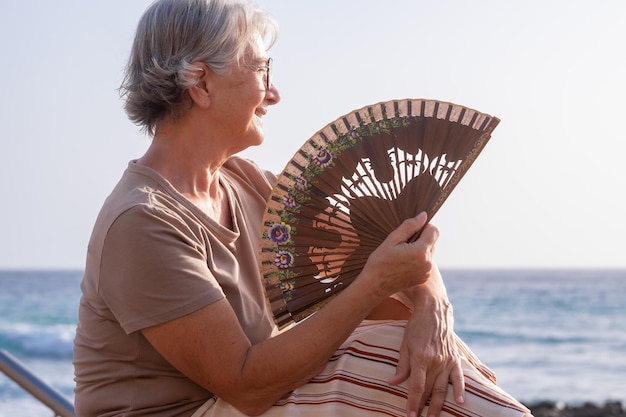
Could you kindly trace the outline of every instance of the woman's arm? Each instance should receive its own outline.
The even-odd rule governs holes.
[[[400,356],[395,378],[388,382],[395,385],[409,379],[409,391],[408,406],[409,416],[417,416],[430,396],[429,416],[439,416],[448,388],[448,382],[452,382],[456,401],[460,403],[464,402],[464,381],[459,354],[456,346],[453,327],[454,323],[452,306],[449,301],[443,280],[436,266],[433,266],[429,279],[426,283],[403,291],[414,303],[412,315],[408,322],[400,352]]]
[[[267,409],[285,394],[307,382],[321,370],[334,352],[376,305],[393,293],[425,282],[431,268],[431,254],[439,232],[432,226],[426,226],[419,240],[408,244],[407,239],[424,225],[426,217],[421,215],[405,222],[389,236],[377,250],[372,253],[359,277],[322,309],[297,326],[272,338],[252,346],[240,326],[234,312],[226,300],[222,300],[181,318],[143,330],[143,334],[164,357],[185,375],[245,413],[251,415],[258,415]]]

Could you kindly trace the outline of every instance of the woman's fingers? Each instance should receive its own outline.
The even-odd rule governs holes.
[[[463,374],[461,362],[462,361],[458,360],[455,365],[450,374],[450,381],[453,386],[454,397],[455,401],[459,404],[463,404],[465,400],[465,378]]]
[[[441,413],[445,398],[447,393],[449,376],[448,372],[444,370],[444,371],[439,374],[435,380],[434,384],[431,391],[430,400],[428,410],[428,417],[438,417]]]

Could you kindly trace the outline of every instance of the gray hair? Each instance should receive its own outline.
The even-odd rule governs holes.
[[[239,62],[250,48],[254,48],[260,36],[265,42],[268,49],[275,42],[278,32],[277,24],[271,17],[248,0],[157,0],[145,12],[139,22],[120,92],[125,101],[125,109],[129,119],[153,136],[158,124],[165,116],[178,117],[191,105],[187,90],[195,85],[197,69],[191,62],[204,62],[215,73],[224,73],[232,63]]]

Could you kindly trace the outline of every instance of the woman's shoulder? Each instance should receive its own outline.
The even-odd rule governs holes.
[[[255,187],[272,188],[276,182],[276,175],[273,173],[260,167],[252,160],[238,156],[231,156],[223,166],[226,171],[237,177],[241,180]]]

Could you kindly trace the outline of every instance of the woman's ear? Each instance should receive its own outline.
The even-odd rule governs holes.
[[[196,82],[193,87],[189,88],[188,93],[193,103],[203,109],[208,108],[211,102],[210,97],[210,80],[212,73],[204,63],[195,62],[191,64],[198,68],[195,72]]]

